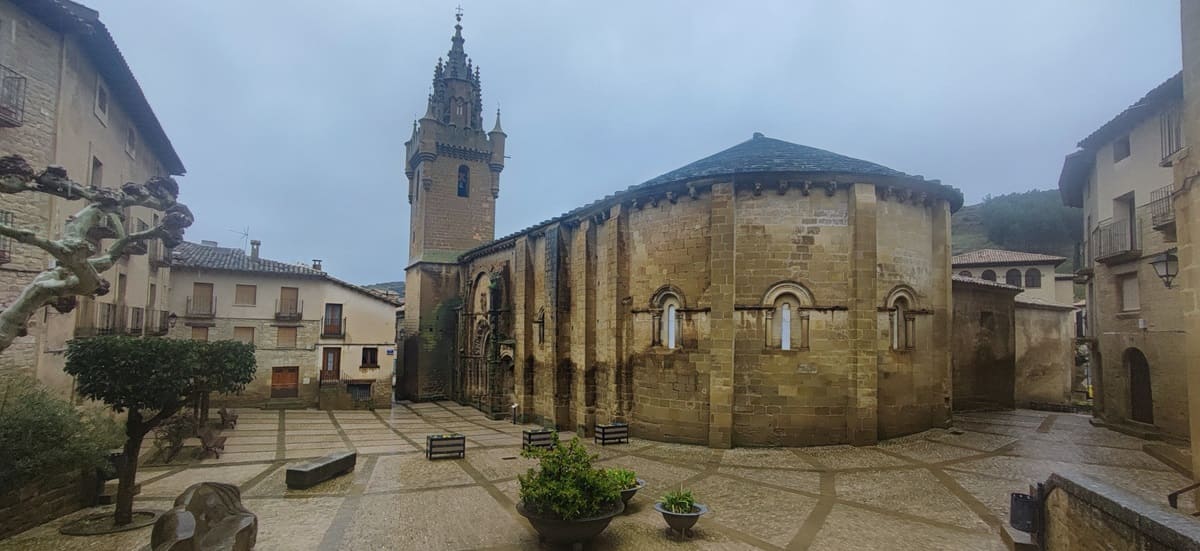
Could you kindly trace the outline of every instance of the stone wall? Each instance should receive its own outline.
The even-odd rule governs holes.
[[[1016,317],[1013,298],[1020,290],[982,284],[955,281],[953,285],[953,321],[954,327],[952,345],[953,369],[953,409],[957,411],[1014,407],[1014,396],[1016,345],[1014,335],[1016,331]]]
[[[78,473],[65,473],[46,477],[28,484],[23,487],[0,495],[0,519],[4,519],[0,526],[0,541],[34,527],[78,510],[83,507],[84,492],[83,483]]]
[[[1015,401],[1016,407],[1067,406],[1072,402],[1072,385],[1075,366],[1074,357],[1074,308],[1023,302],[1018,300],[1016,304],[1016,358]]]
[[[1180,511],[1169,509],[1165,505],[1148,503],[1139,497],[1084,475],[1056,473],[1052,475],[1045,485],[1045,500],[1042,506],[1045,522],[1044,547],[1047,551],[1088,551],[1096,549],[1132,549],[1156,551],[1200,549],[1200,525]]]

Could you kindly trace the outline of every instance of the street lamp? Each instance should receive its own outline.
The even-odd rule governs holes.
[[[167,319],[169,328],[174,328],[177,322],[178,316],[173,312],[168,315]]]
[[[1174,249],[1172,249],[1154,257],[1150,262],[1156,274],[1164,283],[1167,288],[1171,287],[1172,281],[1178,274],[1178,257],[1173,253]]]

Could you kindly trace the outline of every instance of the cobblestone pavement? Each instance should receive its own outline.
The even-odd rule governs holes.
[[[588,549],[796,549],[981,550],[1004,549],[998,530],[1008,517],[1009,492],[1027,490],[1030,482],[1044,480],[1050,473],[1074,468],[1157,502],[1189,481],[1141,451],[1142,440],[1089,425],[1087,416],[1020,411],[956,415],[954,431],[933,430],[867,447],[718,450],[634,439],[630,444],[603,448],[587,443],[600,457],[597,465],[633,468],[649,485]],[[259,550],[475,549],[537,549],[536,535],[514,508],[518,487],[516,477],[535,463],[519,457],[520,425],[488,420],[473,409],[448,402],[397,405],[390,412],[244,411],[222,457],[187,466],[141,468],[138,507],[166,509],[177,494],[196,481],[220,481],[240,485],[246,505],[260,517]],[[135,549],[149,541],[149,528],[101,537],[58,536],[57,526],[90,510],[46,524],[0,543],[0,550]],[[359,451],[358,467],[353,473],[303,491],[286,490],[284,474],[287,462],[347,449]],[[692,489],[713,511],[701,520],[691,540],[672,539],[652,505],[656,497],[679,485]],[[465,460],[426,461],[422,452],[425,435],[453,431],[469,437]]]

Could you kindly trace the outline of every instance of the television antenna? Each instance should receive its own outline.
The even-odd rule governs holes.
[[[250,232],[249,226],[245,226],[242,230],[236,230],[232,229],[226,230],[241,236],[241,249],[246,250],[248,243]]]

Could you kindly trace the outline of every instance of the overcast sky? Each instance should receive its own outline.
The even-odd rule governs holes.
[[[498,201],[497,236],[502,236],[751,138],[753,132],[857,157],[959,187],[970,204],[989,194],[1055,187],[1062,159],[1083,137],[1180,69],[1179,6],[1176,0],[884,1],[607,1],[586,3],[464,0],[465,49],[481,69],[485,112],[502,107],[508,159]],[[389,0],[82,0],[101,12],[188,169],[182,194],[197,216],[187,238],[242,246],[241,228],[263,242],[263,256],[284,261],[323,259],[326,271],[360,284],[404,278],[409,214],[403,152],[414,119],[423,114],[436,59],[449,49],[456,3]]]

